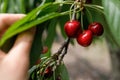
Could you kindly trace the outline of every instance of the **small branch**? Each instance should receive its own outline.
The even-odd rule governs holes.
[[[58,55],[60,55],[65,47],[67,46],[70,40],[70,38],[68,38],[59,49],[56,53]]]
[[[67,53],[70,40],[70,38],[68,38],[67,43],[65,47],[64,51],[61,55],[61,57],[60,61],[62,61],[64,57]]]
[[[59,49],[52,57],[53,59],[58,60],[58,64],[59,63],[63,60],[64,57],[67,53],[68,47],[70,40],[70,38],[66,38],[68,39],[66,40],[65,41],[61,47]]]
[[[64,53],[61,54],[65,55],[67,52],[70,41],[70,38],[68,38],[67,40],[67,44],[66,42]]]

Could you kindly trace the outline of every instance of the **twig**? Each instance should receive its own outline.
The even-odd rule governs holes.
[[[67,38],[67,39],[59,49],[52,57],[53,59],[58,60],[61,53],[62,55],[63,52],[65,47],[68,47],[69,41],[70,43],[70,38]],[[67,50],[66,49],[66,51],[67,51]],[[66,52],[65,51],[65,53],[66,53]]]
[[[70,40],[70,37],[69,39],[68,37],[67,42],[64,49],[63,53],[61,55],[60,61],[62,61],[64,57],[67,53]]]

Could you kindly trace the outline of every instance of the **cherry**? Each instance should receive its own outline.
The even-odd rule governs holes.
[[[80,22],[76,20],[71,20],[73,21],[69,21],[65,23],[64,28],[66,33],[68,37],[73,38],[77,37],[78,33],[81,33],[82,32],[80,24]]]
[[[51,77],[53,73],[52,69],[53,68],[49,67],[45,70],[44,75],[44,77],[47,78]]]
[[[96,22],[91,23],[88,27],[88,29],[92,31],[93,33],[93,35],[100,36],[102,35],[104,31],[103,32],[103,27],[100,23]]]
[[[44,54],[48,52],[48,47],[46,46],[44,46],[42,50],[42,54]]]
[[[83,33],[79,34],[77,38],[77,42],[81,45],[85,47],[89,46],[91,44],[92,40],[92,35],[93,37],[91,30],[87,30],[83,31]]]
[[[42,59],[38,59],[35,64],[37,65],[40,64],[41,60]]]
[[[50,68],[49,66],[45,71],[44,73],[47,74],[49,74],[52,70],[51,66]]]

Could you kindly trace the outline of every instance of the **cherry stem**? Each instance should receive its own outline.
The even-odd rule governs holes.
[[[74,5],[74,11],[73,9],[72,19],[70,20],[76,20],[76,7],[78,6]]]
[[[83,22],[84,24],[83,19],[83,12],[81,10],[81,27],[84,28],[84,25]]]
[[[70,14],[69,12],[70,20],[71,22],[72,20],[72,15],[71,17],[72,11],[73,6],[74,8],[75,2],[71,5],[70,10]]]

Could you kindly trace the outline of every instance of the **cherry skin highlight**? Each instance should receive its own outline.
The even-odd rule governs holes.
[[[83,31],[83,33],[79,34],[77,38],[78,45],[79,43],[80,45],[85,47],[89,46],[92,42],[92,36],[93,36],[91,31],[90,30],[87,30]]]

